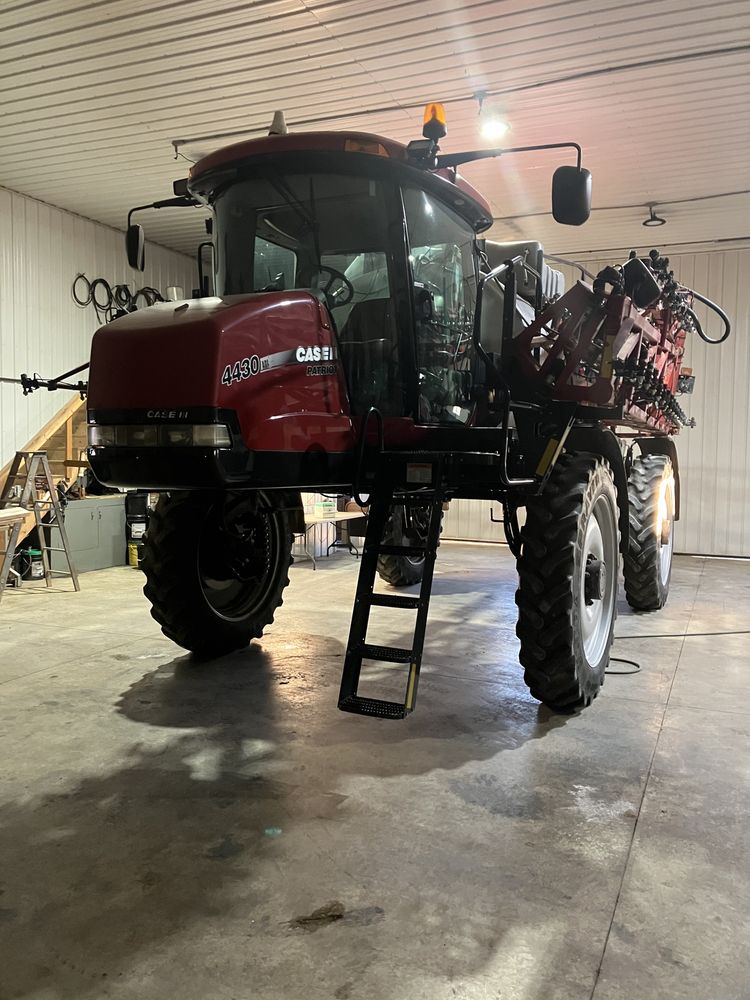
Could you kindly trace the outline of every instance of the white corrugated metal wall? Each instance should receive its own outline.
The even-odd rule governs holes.
[[[680,552],[750,557],[750,370],[750,247],[690,252],[667,252],[678,279],[720,304],[732,319],[733,334],[723,346],[710,346],[691,336],[684,361],[696,373],[696,387],[692,396],[681,396],[681,405],[698,425],[693,429],[683,429],[677,440],[682,489],[682,511],[676,534],[676,549]],[[487,501],[454,501],[445,522],[444,537],[483,540],[502,540],[502,526],[490,524]],[[576,256],[594,273],[607,264],[620,262],[627,257],[627,251],[598,252],[595,257]],[[696,310],[709,336],[716,338],[723,327],[713,314],[698,304]],[[565,267],[567,287],[576,275]]]
[[[149,244],[146,251],[147,268],[143,275],[131,270],[126,263],[123,235],[112,229],[0,187],[0,376],[17,378],[21,372],[55,376],[87,360],[91,338],[98,325],[93,305],[81,310],[73,301],[71,292],[73,280],[82,271],[91,279],[104,276],[111,284],[128,282],[132,291],[148,284],[162,291],[169,285],[181,285],[188,295],[195,281],[195,264],[184,255]],[[69,393],[38,391],[24,398],[20,387],[0,383],[0,466],[4,465],[69,399]],[[135,366],[146,359],[134,359]]]

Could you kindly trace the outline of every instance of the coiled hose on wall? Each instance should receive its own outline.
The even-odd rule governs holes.
[[[90,281],[83,272],[76,275],[72,285],[72,298],[81,309],[93,305],[100,323],[110,321],[144,306],[151,306],[157,302],[165,301],[159,290],[151,286],[145,286],[132,293],[127,284],[118,284],[111,286],[105,278],[96,278]]]

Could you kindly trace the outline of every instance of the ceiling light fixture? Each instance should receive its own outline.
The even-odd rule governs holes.
[[[654,211],[655,203],[652,203],[646,206],[649,208],[649,217],[641,223],[645,227],[661,226],[665,224],[666,220],[656,215]]]
[[[478,91],[473,96],[477,101],[479,108],[480,133],[483,138],[489,141],[496,141],[501,139],[509,132],[511,127],[498,108],[491,105],[486,108],[484,104],[487,94],[483,91]]]

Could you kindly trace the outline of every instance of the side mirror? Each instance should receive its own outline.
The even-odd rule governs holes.
[[[566,165],[556,169],[553,175],[552,190],[552,210],[554,219],[559,223],[566,225],[580,226],[588,220],[591,210],[591,173],[585,169]]]
[[[142,272],[145,266],[145,237],[143,227],[136,224],[128,226],[126,233],[126,249],[128,262],[131,267]]]

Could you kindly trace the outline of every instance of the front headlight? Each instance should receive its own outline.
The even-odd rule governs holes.
[[[116,445],[116,428],[113,426],[88,425],[88,441],[89,447],[107,447]]]
[[[221,424],[128,425],[92,425],[88,426],[88,443],[90,448],[112,447],[116,446],[136,448],[151,447],[196,447],[226,449],[231,448],[231,436],[228,426]]]

